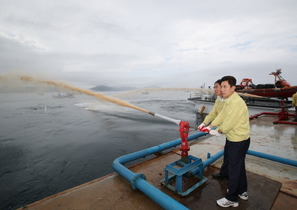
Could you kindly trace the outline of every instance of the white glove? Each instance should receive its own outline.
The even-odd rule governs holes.
[[[202,132],[209,133],[211,129],[208,125],[207,127],[203,127],[199,130]]]
[[[214,135],[218,137],[222,135],[217,131],[219,130],[210,130],[209,134]]]
[[[202,123],[198,126],[198,130],[199,130],[203,129],[206,125],[203,123]]]

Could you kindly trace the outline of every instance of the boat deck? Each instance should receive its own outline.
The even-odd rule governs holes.
[[[139,190],[133,191],[129,183],[116,173],[92,181],[20,208],[21,209],[37,210],[58,209],[91,209],[114,210],[119,209],[123,210],[140,209],[162,209],[160,206],[140,191]],[[248,192],[250,197],[248,201],[244,201],[240,200],[238,209],[294,209],[297,202],[297,168],[293,166],[282,164],[248,155],[247,154],[246,163],[249,187]],[[224,197],[227,187],[227,180],[221,179],[212,179],[211,174],[218,171],[222,162],[222,158],[217,161],[211,166],[206,168],[204,176],[208,177],[208,181],[187,196],[183,197],[177,194],[159,183],[164,176],[164,167],[168,164],[180,159],[180,152],[178,148],[167,153],[136,165],[129,168],[136,173],[143,173],[146,177],[147,181],[190,209],[222,209],[216,205],[216,200]],[[256,151],[295,160],[297,156],[297,126],[279,124],[275,125],[271,122],[276,118],[273,116],[263,116],[258,119],[251,121],[251,144],[250,149]],[[213,155],[222,149],[225,141],[225,136],[215,137],[209,135],[191,143],[189,154],[205,160],[208,152]]]

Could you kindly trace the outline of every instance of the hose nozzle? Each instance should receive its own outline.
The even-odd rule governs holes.
[[[181,121],[179,120],[178,120],[168,117],[155,113],[151,112],[148,113],[152,115],[163,119],[174,123],[178,125],[179,125]]]
[[[150,115],[155,116],[155,113],[153,112],[149,112],[149,114],[152,114]]]

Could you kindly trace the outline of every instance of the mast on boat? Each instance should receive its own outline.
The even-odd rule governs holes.
[[[279,74],[283,73],[281,71],[281,69],[277,69],[276,72],[272,72],[268,75],[274,75],[275,77],[275,81],[274,83],[277,88],[288,87],[292,86]]]

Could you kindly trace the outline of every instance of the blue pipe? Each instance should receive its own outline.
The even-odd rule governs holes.
[[[133,189],[139,189],[158,204],[165,209],[178,210],[189,210],[189,209],[152,185],[145,181],[145,176],[142,174],[136,174],[131,171],[122,165],[124,164],[137,159],[159,152],[176,146],[181,143],[181,138],[166,143],[156,146],[136,152],[126,155],[120,157],[114,160],[112,167],[118,173],[131,183]],[[201,132],[188,136],[188,141],[190,141],[206,135],[208,133]]]
[[[145,175],[141,174],[136,174],[131,171],[122,165],[124,164],[137,159],[171,148],[176,146],[181,143],[181,138],[166,143],[136,152],[126,155],[120,157],[114,160],[112,167],[117,172],[122,176],[128,181],[130,182],[133,189],[138,189],[148,196],[158,204],[165,209],[178,210],[190,210],[180,203],[147,182]],[[248,150],[247,154],[275,161],[286,164],[292,165],[297,167],[297,161],[287,159],[271,155],[250,150]],[[212,156],[207,158],[203,163],[203,168],[207,167],[218,159],[224,155],[224,149]],[[199,132],[189,136],[188,141],[196,139],[207,134],[203,132]]]
[[[284,158],[276,156],[263,153],[254,151],[253,150],[249,150],[248,149],[247,154],[270,160],[278,162],[285,164],[291,165],[297,167],[297,161]]]
[[[212,156],[211,157],[209,152],[206,160],[202,162],[203,166],[202,164],[203,169],[211,164],[217,160],[224,155],[224,149],[220,151],[219,152]],[[195,168],[191,170],[186,174],[191,177],[192,176],[200,173],[201,168],[197,167],[195,167]]]
[[[203,168],[207,167],[208,166],[212,163],[214,162],[224,155],[224,149],[220,151],[214,155],[206,159],[203,163]]]

